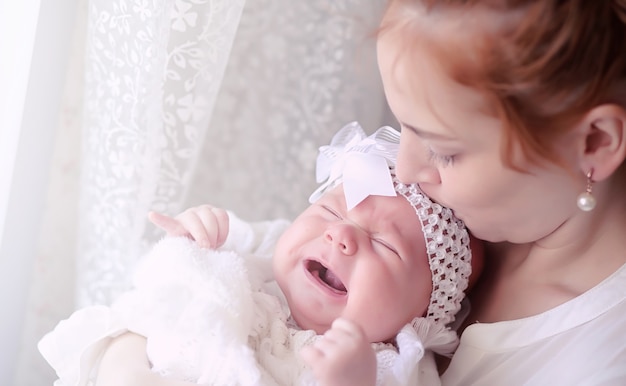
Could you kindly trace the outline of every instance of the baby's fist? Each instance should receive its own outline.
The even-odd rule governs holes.
[[[364,332],[360,326],[346,319],[339,318],[333,322],[331,328],[319,339],[311,345],[304,348],[301,352],[303,360],[310,366],[315,377],[321,386],[358,385],[376,385],[376,356]]]

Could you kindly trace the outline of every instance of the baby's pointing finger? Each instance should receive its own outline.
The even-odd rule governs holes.
[[[153,211],[148,212],[148,219],[156,226],[160,228],[166,232],[168,236],[185,236],[189,237],[191,236],[187,230],[181,225],[179,221],[173,218],[163,214]]]

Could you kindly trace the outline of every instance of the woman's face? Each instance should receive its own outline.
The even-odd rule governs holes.
[[[448,77],[432,55],[424,48],[415,55],[403,55],[402,36],[393,30],[381,35],[378,42],[378,60],[388,104],[401,125],[401,141],[397,169],[398,178],[406,183],[418,183],[424,192],[442,205],[450,207],[476,237],[493,242],[505,241],[522,243],[540,240],[560,227],[577,211],[576,196],[584,190],[584,178],[576,179],[563,168],[546,161],[539,167],[526,162],[516,148],[513,158],[516,164],[526,169],[526,173],[515,171],[505,165],[501,156],[503,129],[500,121],[488,113],[487,99],[476,91],[463,86]],[[575,145],[564,137],[556,149],[567,162],[575,162]],[[421,50],[412,46],[410,50]]]

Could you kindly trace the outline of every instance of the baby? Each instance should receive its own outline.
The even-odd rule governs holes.
[[[386,126],[368,138],[355,122],[338,131],[330,145],[321,148],[318,160],[318,180],[326,182],[310,197],[311,205],[290,224],[283,221],[249,224],[224,211],[207,205],[187,212],[178,223],[193,236],[192,226],[203,223],[202,230],[214,242],[211,249],[204,249],[187,237],[169,237],[158,243],[138,267],[133,288],[110,307],[89,307],[75,312],[68,320],[62,322],[39,343],[40,351],[57,371],[60,385],[83,385],[97,376],[97,363],[110,339],[128,330],[147,337],[147,351],[153,370],[164,376],[207,385],[378,384],[435,384],[439,383],[433,352],[450,355],[457,345],[457,335],[449,326],[460,309],[472,268],[480,265],[481,257],[475,250],[472,262],[469,234],[449,210],[429,200],[416,186],[399,183],[393,172],[400,134]],[[176,220],[153,214],[157,225]]]

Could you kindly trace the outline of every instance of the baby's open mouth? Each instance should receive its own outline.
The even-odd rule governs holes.
[[[312,260],[306,260],[306,268],[312,275],[320,280],[324,284],[328,287],[335,292],[342,294],[346,294],[347,290],[341,280],[330,270],[318,261]]]

